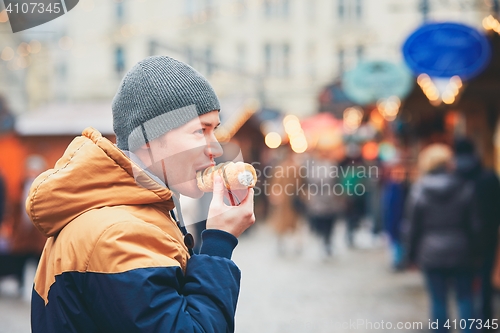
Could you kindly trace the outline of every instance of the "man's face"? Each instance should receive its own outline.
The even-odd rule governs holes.
[[[220,123],[219,115],[219,111],[212,111],[194,119],[182,126],[168,132],[162,136],[150,142],[150,155],[145,147],[139,149],[138,155],[152,173],[167,183],[170,189],[192,198],[200,198],[204,193],[198,189],[196,182],[196,172],[215,164],[214,159],[222,155],[222,149],[215,136],[215,130]]]

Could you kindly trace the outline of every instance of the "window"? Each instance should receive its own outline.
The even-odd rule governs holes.
[[[348,19],[352,19],[361,20],[363,13],[363,0],[337,0],[337,17],[341,20]]]
[[[282,9],[282,17],[287,18],[289,17],[290,11],[290,0],[282,0],[282,5],[281,3]]]
[[[65,62],[61,62],[57,65],[56,70],[58,75],[60,79],[65,81],[67,78],[67,65]]]
[[[287,42],[283,44],[265,44],[264,49],[265,67],[265,71],[266,75],[270,76],[279,77],[286,77],[290,76],[291,72],[290,60],[291,50],[290,46]]]
[[[264,13],[267,18],[272,17],[272,0],[264,0],[263,3],[264,9]]]
[[[316,18],[316,12],[317,0],[310,0],[306,2],[304,2],[304,4],[307,8],[307,17],[310,22],[314,22]]]
[[[213,1],[211,0],[205,0],[204,7],[203,9],[206,15],[207,19],[211,18],[215,16],[215,9],[216,9],[213,4]]]
[[[237,55],[237,68],[239,72],[245,72],[246,68],[246,48],[244,44],[240,44],[238,45],[237,46],[237,51],[236,49]]]
[[[356,49],[356,53],[358,61],[358,62],[362,60],[364,56],[364,46],[362,45],[358,45]]]
[[[125,68],[125,59],[124,50],[122,46],[117,46],[115,49],[115,71],[119,74],[121,75],[123,72]]]
[[[430,7],[429,0],[420,0],[419,3],[419,9],[422,14],[424,18],[424,20],[426,20],[430,11]],[[495,2],[496,4],[496,1]]]
[[[282,68],[282,72],[281,74],[286,77],[289,77],[290,75],[290,46],[289,44],[286,44],[282,45],[282,52],[283,58],[282,63],[283,61]]]
[[[237,3],[237,8],[238,16],[243,17],[245,16],[247,8],[246,1],[247,0],[238,0]]]
[[[344,18],[345,12],[345,6],[344,1],[346,0],[336,0],[338,1],[337,8],[337,13],[339,18],[342,19]]]
[[[307,54],[308,74],[310,78],[315,79],[316,77],[316,48],[315,44],[311,43],[308,46]]]
[[[115,11],[116,17],[117,22],[122,23],[124,19],[124,5],[123,1],[121,1],[116,3]]]
[[[344,49],[340,48],[338,51],[338,71],[339,75],[342,75],[344,71],[345,63],[345,53]]]
[[[355,7],[356,17],[357,19],[361,19],[362,17],[362,1],[364,0],[356,0],[356,9]]]
[[[184,0],[184,15],[188,18],[194,20],[206,20],[210,19],[214,17],[216,12],[216,8],[213,3],[213,0]]]
[[[271,46],[270,44],[266,44],[264,47],[265,66],[265,72],[267,76],[271,76],[273,74],[272,69],[272,57]]]
[[[197,10],[195,0],[185,0],[184,3],[184,7],[185,15],[189,17],[192,17],[195,13]]]
[[[214,68],[213,52],[213,48],[211,46],[207,46],[205,50],[205,54],[206,72],[207,76],[211,76],[213,74]]]
[[[290,13],[290,0],[265,0],[263,1],[264,9],[264,13],[267,18],[288,18]]]

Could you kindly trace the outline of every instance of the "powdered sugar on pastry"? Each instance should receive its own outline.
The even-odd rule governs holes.
[[[250,172],[246,170],[244,171],[239,173],[238,175],[238,179],[239,183],[245,186],[249,186],[252,185],[254,178],[251,172]]]

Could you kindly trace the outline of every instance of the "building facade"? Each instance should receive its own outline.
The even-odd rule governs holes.
[[[377,59],[402,62],[401,46],[407,36],[425,20],[445,20],[458,21],[480,28],[482,20],[491,9],[486,1],[478,0],[233,0],[188,0],[184,1],[146,0],[81,0],[74,9],[58,19],[38,27],[13,35],[5,33],[9,38],[0,42],[3,51],[9,46],[16,53],[13,58],[6,57],[0,64],[2,94],[8,92],[9,98],[25,102],[12,102],[15,113],[22,113],[50,103],[110,103],[123,75],[136,61],[153,54],[167,54],[189,63],[208,77],[222,99],[258,99],[263,106],[302,116],[314,113],[317,109],[317,95],[322,87],[341,78],[343,72],[354,67],[359,61]],[[28,55],[30,61],[23,63],[24,56],[18,52],[19,44],[24,43],[41,43],[41,51]],[[8,30],[8,22],[0,22],[0,29]]]

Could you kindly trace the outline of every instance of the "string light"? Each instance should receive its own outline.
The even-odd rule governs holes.
[[[307,150],[308,146],[307,141],[305,140],[301,140],[299,144],[298,143],[292,144],[291,142],[291,147],[292,151],[293,151],[298,154],[303,153]]]
[[[31,49],[30,45],[24,42],[23,42],[18,46],[17,51],[18,55],[22,56],[23,57],[28,56],[31,51]]]
[[[286,115],[283,120],[283,124],[285,131],[288,135],[291,148],[295,153],[302,153],[306,151],[308,147],[308,143],[298,117],[294,115]]]
[[[288,115],[284,117],[283,121],[283,125],[286,133],[290,136],[294,136],[298,134],[299,134],[302,129],[298,117],[297,117],[293,115]]]
[[[445,91],[442,96],[442,101],[446,104],[453,104],[453,103],[455,100],[455,95],[450,91]]]
[[[72,48],[73,44],[73,40],[68,36],[65,36],[60,38],[58,43],[60,48],[64,50],[69,50]]]
[[[400,99],[396,96],[392,96],[386,99],[380,99],[377,103],[377,108],[382,116],[382,117],[388,121],[392,121],[396,119],[401,103]]]
[[[383,127],[384,123],[384,119],[380,112],[378,108],[376,108],[372,110],[370,114],[370,122],[373,126],[379,130],[381,130]]]
[[[40,52],[42,47],[41,43],[37,40],[32,40],[31,42],[30,40],[29,47],[30,47],[29,49],[32,54],[36,54]]]
[[[486,30],[492,30],[500,34],[500,22],[495,18],[491,15],[485,17],[482,21],[483,28]]]
[[[417,77],[417,82],[426,96],[433,105],[438,105],[442,102],[446,104],[453,104],[456,100],[459,94],[462,87],[463,87],[463,83],[459,76],[455,76],[451,77],[441,93],[436,85],[432,80],[427,74],[423,73]]]
[[[0,56],[2,60],[6,61],[10,61],[15,55],[15,53],[13,49],[7,46],[3,49],[1,54]]]
[[[281,136],[276,132],[269,132],[265,137],[265,143],[269,148],[274,149],[280,146],[282,142]]]
[[[356,107],[351,107],[346,109],[345,109],[343,113],[343,123],[344,127],[347,132],[351,133],[357,130],[359,127],[361,123],[363,116],[363,111]]]
[[[4,23],[8,21],[9,19],[6,11],[5,9],[1,11],[0,12],[0,23]]]

